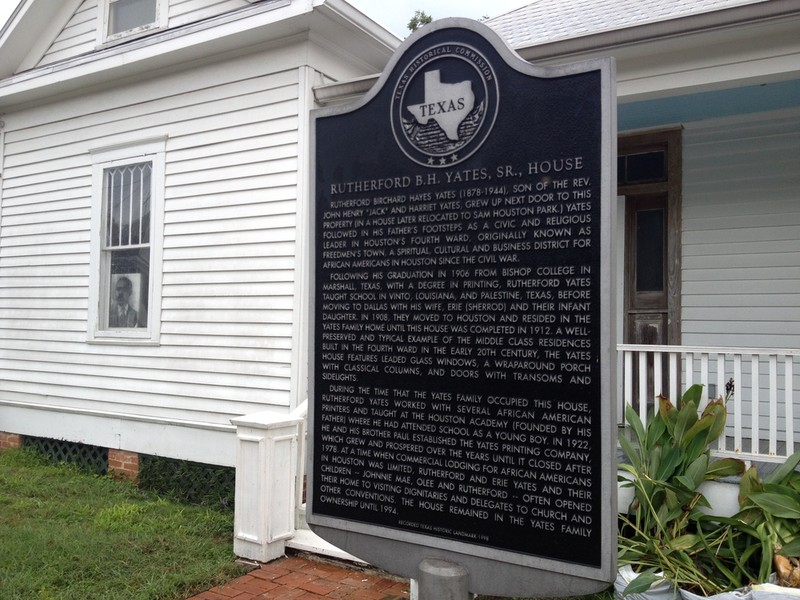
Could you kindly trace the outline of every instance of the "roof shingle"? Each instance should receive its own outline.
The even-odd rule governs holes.
[[[486,24],[493,28],[514,48],[548,43],[685,17],[741,6],[765,2],[770,0],[538,0],[520,8],[487,20]]]

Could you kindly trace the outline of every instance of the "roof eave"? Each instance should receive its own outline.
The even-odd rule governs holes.
[[[276,4],[259,4],[175,29],[170,29],[117,46],[113,46],[57,63],[19,73],[0,81],[0,113],[5,108],[74,92],[91,86],[140,75],[181,64],[187,61],[270,42],[309,34],[312,30],[330,27],[358,31],[365,47],[361,50],[375,55],[373,68],[377,70],[388,60],[399,40],[382,28],[369,29],[374,23],[367,20],[361,21],[347,10],[348,5],[337,0],[319,0],[313,5],[303,2],[288,2]],[[315,20],[315,14],[325,18]]]
[[[733,27],[744,24],[750,24],[800,15],[800,6],[796,0],[769,0],[771,1],[745,5],[732,8],[673,19],[567,39],[527,45],[514,45],[515,51],[524,59],[532,62],[596,52],[648,42],[672,38],[684,35]]]

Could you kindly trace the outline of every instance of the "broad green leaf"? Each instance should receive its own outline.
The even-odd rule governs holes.
[[[681,463],[683,456],[679,448],[675,447],[670,447],[663,455],[654,477],[659,480],[669,480],[672,476],[676,469]]]
[[[783,556],[790,557],[800,557],[800,534],[790,542],[784,545],[781,549],[779,553]]]
[[[673,550],[690,550],[701,541],[697,534],[687,534],[678,536],[667,542],[668,547]]]
[[[687,446],[693,442],[696,438],[699,440],[699,447],[704,447],[708,445],[710,436],[710,432],[714,424],[714,415],[704,415],[696,421],[684,435],[685,442],[685,446]]]
[[[678,496],[673,489],[665,489],[665,499],[664,504],[667,508],[672,509],[682,509],[682,501]]]
[[[674,430],[677,411],[669,399],[661,395],[659,395],[657,399],[659,407],[659,413],[660,417],[664,422],[665,427],[671,437],[674,437]]]
[[[702,455],[709,455],[710,453],[708,444],[706,442],[706,437],[702,432],[698,435],[687,435],[685,439],[685,444],[684,449],[685,455],[684,460],[684,464],[688,466],[692,462]]]
[[[741,459],[727,458],[716,460],[707,468],[706,479],[709,480],[733,476],[742,475],[745,470],[745,464]]]
[[[691,463],[686,470],[686,476],[692,483],[689,489],[696,490],[705,479],[708,466],[709,459],[707,455],[702,455]]]
[[[653,505],[656,509],[655,519],[656,521],[655,525],[660,533],[664,534],[664,529],[669,522],[675,517],[675,510],[670,510],[668,502]]]
[[[689,402],[682,406],[678,413],[673,434],[674,437],[677,443],[683,446],[683,440],[686,432],[690,430],[698,418],[696,404]]]
[[[662,439],[667,431],[666,424],[661,414],[656,414],[648,426],[646,434],[646,450],[653,447],[657,444],[662,443]]]
[[[772,473],[765,477],[765,483],[777,483],[782,482],[792,476],[795,468],[800,460],[800,449],[792,455],[779,467]]]
[[[642,461],[639,453],[633,445],[628,439],[624,431],[621,431],[618,437],[620,445],[626,457],[636,469],[637,471],[641,471],[642,467]]]
[[[703,386],[702,384],[694,384],[684,392],[682,399],[682,405],[690,402],[694,403],[696,408],[698,406],[702,396]]]
[[[755,467],[751,467],[745,471],[740,481],[739,499],[739,505],[743,507],[747,505],[749,497],[753,493],[763,491],[763,486],[760,480],[758,472]]]
[[[800,505],[800,493],[799,493],[789,486],[776,484],[766,483],[763,487],[764,492],[779,494],[791,499]]]
[[[693,479],[692,479],[685,474],[674,477],[674,481],[677,483],[684,489],[684,491],[696,489]]]
[[[639,593],[643,593],[650,589],[653,584],[663,581],[663,578],[659,577],[653,572],[644,572],[631,581],[626,587],[623,593],[623,597],[624,597],[630,594]]]
[[[762,510],[751,503],[746,507],[741,509],[736,515],[737,519],[743,524],[754,525],[761,523],[763,524],[763,514]]]
[[[646,437],[643,425],[633,406],[627,404],[625,414],[626,421],[631,428],[635,435],[640,447],[646,442]]]
[[[662,521],[664,525],[671,524],[678,519],[684,514],[683,506],[679,505],[675,505],[668,510],[664,513]]]
[[[711,508],[711,504],[710,503],[704,495],[697,492],[697,498],[696,503],[695,505],[699,507],[700,506],[705,507],[710,509]]]
[[[719,438],[725,429],[727,418],[727,410],[724,403],[721,399],[710,402],[703,411],[703,416],[711,416],[713,419],[713,424],[709,430],[708,439],[709,443]]]
[[[765,492],[751,493],[749,499],[769,515],[780,518],[800,519],[800,504],[787,496],[779,494]]]
[[[658,472],[662,459],[663,451],[663,447],[657,445],[657,447],[650,449],[649,453],[643,458],[647,460],[647,473],[652,474]]]

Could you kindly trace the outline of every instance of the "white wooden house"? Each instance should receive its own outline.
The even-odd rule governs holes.
[[[0,199],[0,431],[66,440],[221,465],[234,465],[237,440],[231,418],[267,408],[284,415],[305,399],[304,264],[307,239],[307,124],[315,85],[380,72],[399,40],[344,2],[333,0],[24,0],[0,35]],[[128,304],[138,313],[138,323],[116,326],[114,287],[122,276],[133,282]]]
[[[49,437],[221,465],[236,464],[238,424],[242,472],[274,475],[260,446],[265,431],[296,440],[281,458],[294,464],[306,385],[308,118],[311,108],[350,99],[368,90],[401,41],[341,0],[22,0],[0,41],[0,432]],[[800,4],[794,0],[541,0],[486,22],[525,59],[546,65],[611,55],[617,63],[620,175],[616,225],[618,277],[619,399],[645,408],[656,392],[674,396],[689,383],[703,381],[714,396],[735,379],[728,436],[719,450],[757,460],[779,460],[800,443],[800,216]],[[262,540],[292,536],[293,515],[273,532],[257,506],[291,505],[282,482],[260,492],[269,499],[237,508],[237,534],[255,558]],[[118,287],[140,327],[114,326]]]

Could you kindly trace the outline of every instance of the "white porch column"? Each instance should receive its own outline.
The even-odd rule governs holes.
[[[299,427],[303,419],[288,415],[280,415],[267,411],[236,418],[231,421],[237,428],[238,443],[236,465],[234,532],[234,551],[237,556],[266,563],[284,555],[286,541],[294,535],[298,439]]]

